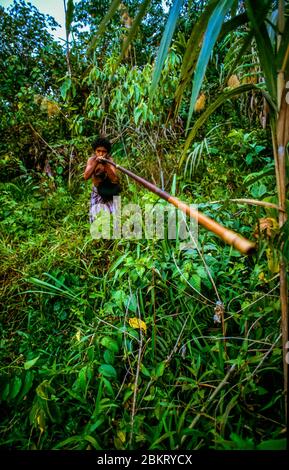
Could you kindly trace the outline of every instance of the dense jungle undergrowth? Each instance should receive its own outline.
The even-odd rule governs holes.
[[[24,174],[9,183],[1,183],[3,215],[2,224],[1,270],[3,292],[1,356],[1,446],[17,449],[141,449],[213,448],[220,449],[266,449],[283,446],[284,412],[278,286],[278,278],[268,240],[256,255],[249,258],[226,246],[213,235],[199,228],[199,252],[194,248],[181,251],[177,240],[94,240],[90,237],[88,218],[89,185],[82,183],[72,191],[63,182],[55,189],[46,188]],[[226,175],[218,181],[215,177],[208,192],[208,178],[199,176],[197,187],[200,209],[235,230],[251,238],[258,219],[266,215],[264,208],[237,207],[228,201],[206,206],[204,202],[233,194]],[[158,202],[156,197],[132,187],[123,196],[124,202]],[[224,303],[224,326],[213,319],[217,300]],[[244,188],[238,170],[231,170],[230,177],[239,182],[233,192],[237,196]],[[215,164],[215,156],[207,167],[207,175]],[[224,168],[230,168],[224,156]]]
[[[67,53],[49,36],[43,18],[38,24],[39,14],[21,0],[14,2],[16,10],[8,13],[1,10],[3,37],[27,30],[32,37],[38,32],[32,54],[24,48],[28,43],[23,33],[23,54],[31,59],[30,65],[2,42],[1,59],[5,66],[5,82],[0,78],[3,92],[1,126],[3,136],[0,152],[1,178],[1,267],[2,303],[1,308],[0,443],[1,449],[28,450],[108,450],[159,449],[278,450],[286,448],[286,431],[279,286],[279,266],[281,251],[288,251],[288,224],[279,229],[273,151],[270,129],[258,121],[264,106],[255,91],[226,103],[208,118],[185,154],[185,123],[190,96],[185,96],[177,118],[170,120],[173,95],[191,21],[201,13],[185,3],[179,34],[169,51],[159,89],[150,108],[147,104],[152,70],[150,55],[154,54],[165,22],[160,23],[159,35],[144,47],[142,43],[156,19],[165,18],[157,2],[152,2],[151,15],[135,40],[134,55],[119,64],[118,40],[125,30],[119,16],[115,19],[110,46],[105,41],[99,45],[94,58],[83,62],[81,52],[88,47],[86,38],[77,32],[77,21],[90,26],[90,41],[109,3],[90,13],[94,3],[80,0],[65,27],[76,35]],[[166,230],[163,238],[95,239],[91,238],[88,214],[91,185],[83,180],[83,172],[94,139],[101,132],[112,139],[114,160],[189,203],[198,204],[198,209],[225,226],[256,242],[258,250],[251,256],[243,255],[200,226],[197,242],[181,250],[181,239],[170,239]],[[228,67],[232,47],[225,38],[208,68],[203,94],[212,101]],[[122,204],[167,204],[122,175]],[[253,45],[236,76],[257,80],[261,74]],[[125,2],[131,15],[136,15],[138,2]]]

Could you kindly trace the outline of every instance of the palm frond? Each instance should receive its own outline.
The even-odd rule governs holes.
[[[175,114],[177,114],[180,106],[184,91],[187,85],[191,79],[197,60],[200,49],[199,44],[201,44],[204,33],[211,15],[219,0],[215,0],[208,4],[200,18],[193,28],[189,39],[187,45],[184,55],[180,75],[179,84],[177,89],[175,93]]]
[[[167,23],[162,38],[158,53],[154,70],[153,75],[152,82],[150,90],[150,97],[155,90],[160,79],[161,74],[162,70],[172,38],[177,22],[182,5],[184,0],[175,0],[170,11]]]
[[[106,27],[108,23],[114,15],[118,8],[121,2],[121,0],[113,0],[107,13],[101,22],[97,31],[88,49],[87,54],[90,55],[93,51],[104,32]]]
[[[202,158],[205,153],[210,156],[210,150],[216,141],[216,129],[222,125],[219,124],[214,126],[213,126],[204,138],[204,139],[199,142],[196,142],[192,151],[188,155],[186,162],[184,171],[184,175],[192,178],[193,172],[194,174],[201,162]]]
[[[233,74],[231,73],[236,73],[236,71],[239,65],[244,57],[250,46],[252,42],[253,37],[253,33],[250,31],[247,33],[245,33],[245,37],[241,37],[241,43],[239,44],[235,41],[230,49],[232,49],[232,54],[233,52],[234,59],[230,65],[230,67],[228,67],[227,78]],[[226,66],[226,61],[227,55],[225,58],[225,68]]]
[[[232,89],[227,89],[209,106],[195,123],[188,136],[184,147],[183,154],[181,158],[179,163],[179,167],[181,166],[184,160],[187,151],[192,141],[200,128],[206,121],[213,112],[223,104],[227,100],[244,93],[249,91],[254,90],[262,92],[262,90],[253,84],[244,84]]]
[[[219,37],[219,39],[221,39],[226,36],[229,32],[234,31],[240,26],[245,25],[248,21],[248,17],[246,12],[245,12],[225,22],[222,27]]]
[[[146,12],[151,0],[144,0],[140,7],[136,17],[123,44],[120,58],[120,62],[123,59],[128,48],[135,36],[142,19]]]
[[[269,11],[271,5],[271,1],[257,1],[247,0],[247,10],[249,19],[253,29],[259,55],[260,64],[264,73],[267,88],[269,93],[275,102],[277,95],[276,77],[277,75],[276,58],[272,46],[272,45],[265,22],[266,17]]]
[[[222,2],[218,2],[218,4],[211,15],[209,20],[202,47],[198,60],[196,67],[190,104],[189,114],[188,117],[186,131],[188,131],[194,109],[195,103],[200,91],[203,80],[209,60],[212,51],[219,35],[225,17],[233,4],[233,0],[223,0]]]

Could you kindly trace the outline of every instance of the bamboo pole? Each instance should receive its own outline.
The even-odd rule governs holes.
[[[277,179],[278,199],[279,206],[284,210],[279,211],[279,226],[281,230],[288,218],[286,210],[286,185],[287,181],[286,174],[286,147],[289,141],[289,132],[288,128],[289,114],[289,104],[286,100],[285,76],[288,77],[289,66],[288,65],[288,52],[289,48],[287,44],[287,48],[281,69],[278,71],[277,80],[278,113],[276,117],[277,124],[275,129],[276,135],[274,150],[274,157],[277,162],[276,172],[278,175]],[[287,423],[288,370],[288,364],[286,360],[288,339],[288,288],[286,264],[284,256],[282,252],[279,265],[280,279],[281,326],[282,336],[283,358],[284,386],[285,404],[285,418]],[[279,0],[278,5],[278,26],[277,51],[279,51],[282,35],[285,29],[285,4],[284,0]],[[281,252],[283,251],[284,243],[281,247]]]
[[[231,230],[224,227],[209,217],[197,210],[191,207],[177,198],[162,190],[153,184],[151,183],[127,169],[106,159],[101,159],[105,162],[110,164],[123,173],[127,175],[146,188],[171,204],[189,216],[193,218],[206,229],[214,233],[224,241],[235,248],[243,254],[252,254],[255,250],[255,244]]]

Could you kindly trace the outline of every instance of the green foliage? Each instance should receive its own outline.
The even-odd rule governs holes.
[[[78,223],[78,211],[87,197],[59,192],[55,196],[62,211],[52,212],[49,218],[40,212],[40,229],[35,227],[28,240],[5,228],[6,245],[9,255],[4,260],[6,299],[2,321],[3,331],[1,353],[1,396],[5,412],[1,430],[1,445],[7,448],[67,449],[146,448],[154,449],[199,448],[258,448],[264,446],[282,446],[282,378],[280,374],[281,348],[278,338],[278,300],[268,294],[276,288],[266,265],[266,257],[262,256],[256,265],[205,233],[200,233],[203,260],[195,250],[180,252],[175,241],[167,240],[157,244],[154,240],[125,241],[90,240],[88,226]],[[207,267],[226,306],[225,322],[228,340],[224,343],[220,329],[213,321],[216,294],[207,273]],[[210,401],[213,392],[233,363],[237,367],[223,391]],[[129,320],[139,315],[146,325],[146,333],[132,327]],[[39,209],[37,191],[25,200],[26,207]],[[137,391],[132,442],[130,439],[132,404],[136,385]],[[13,200],[14,187],[6,187],[5,201]],[[254,215],[246,211],[243,222],[253,225]],[[189,428],[196,413],[202,415],[196,428]],[[137,382],[138,351],[141,345],[142,351],[139,376]],[[133,200],[140,202],[139,192],[133,191]],[[235,220],[230,227],[240,230],[239,222]],[[229,214],[223,205],[219,216]],[[15,423],[13,429],[8,426],[12,416]],[[267,357],[267,352],[272,345],[272,353]]]
[[[2,31],[0,52],[3,65],[0,127],[3,132],[0,150],[1,180],[1,274],[3,294],[0,322],[0,349],[1,363],[0,386],[1,408],[0,447],[13,450],[192,449],[282,449],[285,424],[282,383],[282,354],[277,276],[274,269],[283,247],[288,248],[288,224],[271,234],[262,232],[260,219],[276,217],[276,210],[236,203],[233,198],[252,198],[277,203],[270,136],[242,111],[242,101],[226,102],[241,91],[256,92],[255,84],[243,84],[237,89],[225,89],[222,98],[214,99],[222,68],[202,57],[202,66],[212,82],[203,85],[214,101],[194,123],[192,131],[198,139],[189,150],[183,175],[177,170],[184,142],[184,122],[191,99],[186,89],[197,61],[197,53],[189,55],[189,49],[195,43],[202,47],[201,40],[212,12],[219,2],[210,2],[203,11],[198,2],[174,2],[173,12],[179,11],[178,38],[162,58],[163,69],[158,68],[159,90],[150,98],[155,51],[165,18],[161,2],[125,2],[125,7],[135,22],[130,32],[124,30],[117,2],[83,0],[77,3],[67,2],[67,30],[72,38],[69,44],[72,73],[67,73],[64,50],[52,38],[46,28],[56,24],[23,1],[16,1],[10,10],[1,10],[0,23]],[[207,215],[249,238],[258,237],[258,251],[252,258],[247,258],[199,227],[198,244],[181,251],[178,240],[163,239],[117,240],[94,240],[90,237],[88,220],[89,188],[84,184],[82,175],[92,141],[101,132],[114,140],[113,154],[117,162],[161,185],[172,194],[198,205]],[[156,196],[146,192],[123,178],[123,201],[143,206],[159,202]],[[231,2],[221,2],[223,17],[213,17],[217,29],[205,39],[206,51],[211,51],[217,31],[224,35],[224,50],[218,50],[222,62],[227,50],[226,33],[237,23],[230,20],[221,28],[225,11]],[[129,60],[119,54],[124,50],[121,38],[126,31],[136,57]],[[216,322],[217,299],[224,304],[224,324]],[[163,52],[167,49],[172,30],[166,30]],[[103,37],[93,41],[98,28],[105,30]],[[170,15],[168,24],[175,28],[177,17]],[[90,58],[84,54],[89,44],[93,45]],[[198,18],[200,29],[190,27]],[[246,19],[241,14],[237,24],[243,24]],[[178,83],[181,66],[181,92]]]
[[[5,115],[4,123],[1,119],[1,130],[5,132],[6,128],[24,121],[21,111],[24,97],[27,103],[33,95],[47,93],[49,88],[61,72],[61,48],[47,31],[47,26],[54,28],[58,25],[53,18],[40,14],[34,6],[29,6],[22,0],[16,0],[7,12],[1,7],[0,23],[1,29],[0,56],[2,71],[0,80],[1,92],[0,106]],[[59,58],[58,67],[54,67]]]

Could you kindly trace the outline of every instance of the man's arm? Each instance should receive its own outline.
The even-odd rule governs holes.
[[[97,162],[96,157],[92,157],[88,159],[86,168],[84,172],[84,178],[85,180],[89,179],[92,175],[94,171],[97,164]]]
[[[118,183],[119,180],[116,169],[113,165],[111,165],[108,163],[106,163],[105,166],[105,170],[108,177],[112,183]],[[110,160],[113,162],[112,158],[110,157],[107,159]]]

